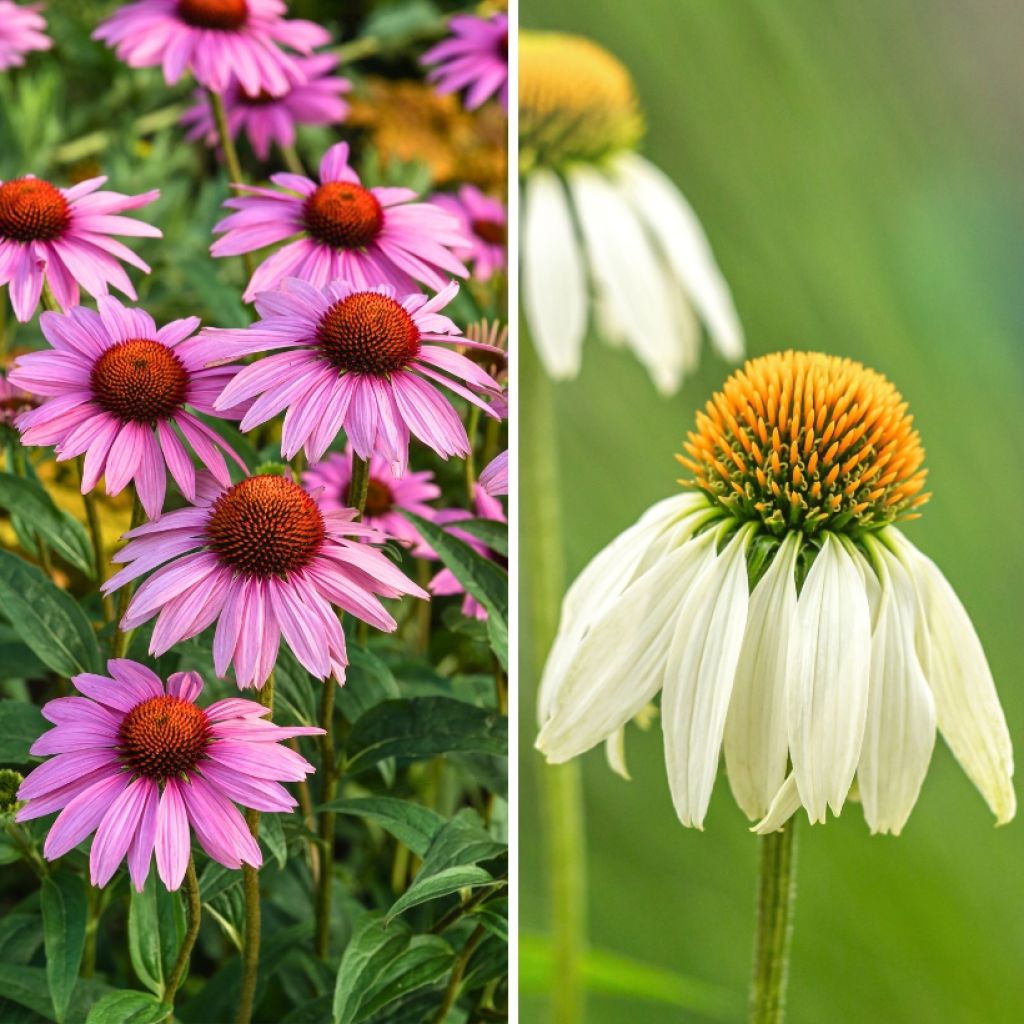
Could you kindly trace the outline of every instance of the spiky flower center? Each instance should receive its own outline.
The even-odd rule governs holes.
[[[55,240],[63,234],[70,221],[70,206],[60,190],[48,182],[39,179],[26,177],[6,182],[0,186],[0,238],[22,242]]]
[[[379,201],[371,191],[354,183],[335,181],[322,184],[304,201],[302,215],[304,226],[313,238],[337,249],[360,249],[370,245],[379,234],[384,224],[383,210]]]
[[[371,477],[368,481],[365,505],[365,514],[369,517],[379,517],[388,513],[395,504],[394,495],[390,487],[386,482]],[[343,504],[351,506],[355,505],[350,492],[350,487],[346,487]]]
[[[188,372],[172,349],[155,340],[133,339],[118,343],[105,351],[94,364],[90,376],[90,385],[96,403],[107,412],[126,422],[151,423],[171,417],[186,402],[189,379]]]
[[[211,726],[206,714],[193,703],[171,695],[163,695],[149,699],[135,706],[124,718],[118,731],[118,748],[122,762],[135,773],[159,781],[178,777],[195,769],[211,740]]]
[[[497,245],[505,245],[507,237],[507,230],[506,225],[500,222],[486,219],[478,219],[471,222],[471,227],[474,234],[488,244]]]
[[[179,17],[189,25],[198,28],[228,30],[237,30],[245,24],[248,18],[248,5],[246,0],[179,0],[177,10]]]
[[[815,353],[787,352],[750,360],[711,398],[684,446],[687,456],[676,456],[695,478],[681,483],[700,488],[712,500],[740,520],[760,522],[776,536],[788,529],[813,534],[823,529],[855,535],[910,516],[929,496],[922,493],[926,474],[920,440],[901,395],[885,377],[853,360]]]
[[[519,58],[519,108],[520,158],[525,171],[536,165],[557,167],[573,161],[594,162],[614,152],[634,148],[642,135],[643,123],[632,79],[624,65],[593,41],[568,34],[525,32],[520,33]]]
[[[331,306],[320,320],[316,334],[323,357],[339,371],[384,376],[404,368],[419,354],[420,334],[413,319],[400,303],[389,297],[375,292],[357,292]]]
[[[320,548],[325,536],[324,522],[317,504],[308,493],[292,481],[276,475],[259,475],[245,479],[225,492],[215,501],[206,530],[209,546],[225,565],[239,573],[260,578],[286,575],[307,565]]]

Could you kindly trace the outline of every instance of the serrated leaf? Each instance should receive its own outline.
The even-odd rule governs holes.
[[[387,965],[375,984],[369,989],[361,1002],[356,1020],[363,1021],[392,1003],[423,987],[434,984],[449,974],[455,958],[454,952],[449,944],[438,935],[417,935],[411,941],[407,949]]]
[[[172,1006],[147,993],[131,990],[123,990],[108,994],[93,1005],[86,1019],[86,1024],[162,1024],[173,1011]]]
[[[29,749],[31,745],[49,725],[43,718],[38,708],[26,702],[8,699],[0,700],[0,763],[15,764],[24,764],[30,760]]]
[[[43,920],[47,978],[55,1016],[58,1024],[64,1021],[76,982],[84,948],[88,910],[84,878],[66,871],[62,871],[43,879],[41,890],[41,904]]]
[[[508,722],[500,713],[446,697],[425,697],[386,701],[371,709],[354,724],[346,743],[347,771],[354,773],[367,769],[385,758],[422,759],[457,751],[507,755]]]
[[[483,542],[496,553],[508,557],[508,524],[498,520],[492,519],[468,519],[458,521],[454,525],[459,530],[470,534]]]
[[[42,539],[52,551],[90,578],[95,578],[95,571],[92,546],[84,528],[78,521],[56,506],[44,488],[37,482],[5,472],[0,472],[0,506],[21,519],[34,535]]]
[[[339,799],[324,805],[320,809],[358,816],[374,821],[406,846],[419,857],[424,857],[434,839],[445,825],[445,819],[430,808],[409,801],[386,797]]]
[[[507,851],[507,846],[493,838],[484,828],[478,814],[469,807],[461,811],[445,825],[435,837],[423,860],[417,879],[457,865],[473,864],[498,857]]]
[[[391,907],[387,915],[388,922],[412,907],[459,891],[464,888],[472,888],[495,883],[493,876],[484,869],[474,865],[449,867],[428,877],[417,876],[407,890]]]
[[[411,931],[401,923],[389,928],[379,912],[364,915],[352,936],[342,957],[336,978],[332,1014],[333,1024],[355,1024],[362,1001],[386,969],[408,946],[411,939]]]
[[[158,997],[162,994],[165,980],[173,967],[186,931],[185,913],[180,892],[168,892],[159,880],[155,871],[150,871],[141,894],[131,888],[128,921],[128,944],[132,965],[140,981]]]
[[[56,586],[40,569],[5,551],[0,550],[0,602],[8,619],[20,637],[45,665],[60,675],[68,677],[85,672],[99,672],[101,668],[100,653],[96,637],[83,611],[70,595]]]

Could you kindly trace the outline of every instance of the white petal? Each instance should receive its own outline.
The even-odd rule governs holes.
[[[522,273],[523,301],[530,332],[540,358],[548,374],[555,379],[568,379],[578,375],[587,316],[587,292],[583,255],[576,237],[566,193],[560,179],[551,171],[537,170],[528,176],[525,188],[522,247]]]
[[[715,780],[725,723],[747,618],[748,588],[746,553],[751,534],[749,529],[741,528],[719,556],[711,546],[702,559],[706,568],[688,589],[685,603],[680,609],[670,650],[662,700],[663,726],[667,768],[675,809],[682,824],[702,828]]]
[[[790,818],[794,815],[801,805],[799,793],[794,773],[790,773],[776,794],[764,818],[754,826],[752,830],[761,835],[777,831],[783,827]]]
[[[929,764],[935,740],[936,718],[934,702],[917,655],[914,636],[917,602],[912,583],[905,567],[883,544],[872,544],[882,582],[881,607],[872,639],[869,708],[858,774],[859,794],[871,832],[899,834],[915,804]]]
[[[835,536],[828,533],[805,581],[797,603],[797,632],[790,649],[788,709],[788,739],[800,797],[812,823],[824,822],[828,805],[838,815],[853,780],[859,758],[867,711],[870,640],[870,613],[863,577],[854,559]]]
[[[664,556],[659,563],[630,584],[587,632],[553,697],[536,745],[553,762],[558,763],[582,753],[603,740],[635,716],[656,694],[662,685],[673,625],[697,572],[705,566],[704,555],[713,539],[705,533]]]
[[[620,191],[604,176],[591,168],[583,166],[573,169],[567,180],[577,212],[597,290],[609,307],[606,315],[627,340],[661,392],[668,395],[677,390],[681,380],[684,349],[673,332],[673,312],[668,289],[651,239]]]
[[[937,566],[894,529],[886,531],[886,540],[892,540],[914,583],[925,619],[917,625],[918,643],[926,648],[926,656],[921,659],[935,702],[938,725],[946,742],[1001,824],[1013,819],[1017,803],[1012,783],[1013,753],[1008,729],[982,645],[962,604]]]
[[[614,165],[631,201],[664,248],[666,257],[681,281],[708,330],[712,342],[725,359],[736,361],[742,357],[744,350],[743,332],[728,288],[715,261],[705,234],[696,215],[672,181],[653,165],[638,155],[627,153],[618,157]]]
[[[746,628],[724,735],[724,749],[729,782],[737,802],[750,819],[756,820],[764,815],[786,777],[788,758],[786,711],[786,693],[789,642],[797,627],[797,598],[795,571],[800,536],[791,532],[779,549],[772,564],[757,583],[751,595]]]
[[[611,770],[628,781],[631,777],[628,770],[625,753],[625,726],[622,726],[610,735],[605,742],[606,759]]]
[[[673,521],[682,521],[697,508],[706,508],[706,500],[700,494],[682,493],[662,501],[653,506],[632,526],[617,537],[591,560],[567,591],[562,605],[558,631],[545,665],[538,701],[539,720],[542,725],[548,716],[550,706],[572,661],[576,657],[580,643],[593,623],[599,619],[635,576],[645,553]],[[688,529],[683,536],[671,535],[672,546],[678,546],[688,533]],[[657,555],[664,553],[659,544]]]

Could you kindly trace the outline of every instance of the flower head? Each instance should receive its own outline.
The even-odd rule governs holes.
[[[95,298],[106,293],[111,285],[133,299],[137,295],[119,259],[149,273],[149,265],[111,235],[162,237],[158,229],[136,219],[116,215],[148,204],[159,196],[158,189],[136,196],[98,190],[107,179],[95,177],[65,190],[32,175],[0,183],[0,285],[9,284],[11,301],[16,316],[22,323],[31,319],[39,302],[45,278],[61,308],[66,309],[79,303],[79,285]]]
[[[427,77],[435,83],[438,92],[444,94],[466,90],[464,103],[467,109],[474,110],[496,94],[502,106],[508,110],[508,16],[504,13],[495,13],[489,18],[467,15],[457,15],[450,20],[453,35],[427,51],[421,59],[424,65],[435,65]]]
[[[226,442],[192,412],[237,418],[243,410],[218,412],[212,404],[238,368],[229,366],[207,369],[195,354],[193,335],[200,323],[197,317],[174,321],[159,329],[146,311],[127,308],[110,295],[98,299],[99,312],[76,306],[66,314],[46,312],[40,316],[40,327],[53,349],[21,355],[10,376],[10,382],[46,399],[38,407],[19,415],[17,422],[25,445],[55,445],[58,462],[85,454],[82,493],[90,491],[105,473],[107,494],[116,495],[132,480],[148,517],[156,518],[163,508],[168,468],[188,500],[195,498],[196,478],[188,447],[225,487],[231,480],[222,451],[246,468]]]
[[[263,812],[289,812],[297,803],[280,782],[302,780],[315,769],[307,761],[280,741],[322,733],[322,729],[306,727],[283,728],[262,720],[269,710],[254,701],[231,698],[201,708],[195,703],[204,685],[197,672],[176,672],[164,683],[147,666],[121,659],[108,661],[109,676],[81,674],[70,680],[82,696],[62,697],[48,702],[41,713],[56,726],[37,739],[30,750],[35,755],[55,755],[32,771],[22,783],[17,797],[28,802],[16,814],[20,822],[60,811],[44,844],[44,855],[51,860],[61,857],[95,831],[90,857],[91,882],[104,887],[125,857],[134,888],[143,890],[154,853],[159,877],[171,891],[180,887],[190,856],[190,831],[210,858],[230,868],[262,865],[261,853],[235,803]]]
[[[161,565],[135,592],[121,625],[130,630],[158,615],[149,648],[155,657],[217,622],[213,649],[215,670],[222,677],[232,663],[238,687],[262,687],[273,667],[282,635],[303,667],[319,678],[344,681],[347,658],[344,634],[332,604],[384,631],[394,631],[396,623],[377,598],[426,595],[375,548],[358,542],[363,538],[382,539],[377,531],[354,521],[354,509],[322,510],[311,493],[283,476],[255,475],[225,489],[205,479],[198,482],[194,504],[127,532],[128,543],[114,558],[127,564],[102,587],[106,594]]]
[[[387,283],[404,292],[413,290],[417,281],[439,291],[447,282],[447,275],[466,276],[466,269],[451,251],[466,244],[455,217],[434,204],[415,202],[416,193],[409,189],[392,187],[365,188],[348,162],[348,143],[339,143],[328,149],[320,164],[320,183],[300,175],[281,173],[270,177],[279,190],[246,186],[241,196],[226,200],[225,205],[237,211],[214,227],[225,234],[210,247],[214,257],[232,256],[273,245],[297,234],[301,237],[282,247],[257,268],[244,295],[249,302],[261,291],[277,287],[288,276],[300,277],[321,288],[337,278],[365,288]]]
[[[635,152],[644,126],[631,76],[621,62],[589,40],[557,33],[520,33],[520,161],[524,184],[522,235],[523,300],[529,330],[548,373],[556,379],[574,378],[580,370],[582,344],[590,319],[605,339],[630,346],[662,393],[673,393],[697,363],[701,320],[715,348],[728,360],[743,355],[743,335],[726,285],[716,265],[699,221],[671,180]],[[589,282],[594,281],[592,310]]]
[[[140,0],[122,6],[93,33],[93,37],[114,48],[121,59],[134,68],[161,66],[168,85],[176,83],[187,69],[191,71],[200,84],[221,94],[235,83],[253,97],[263,92],[277,97],[304,81],[304,72],[297,59],[280,48],[285,47],[305,55],[330,41],[329,33],[310,21],[285,19],[286,5],[280,0]]]
[[[469,241],[468,245],[455,251],[460,259],[472,264],[474,278],[483,281],[488,280],[498,271],[505,269],[507,261],[507,220],[505,207],[502,203],[487,196],[472,185],[463,185],[457,196],[442,194],[434,196],[433,201],[458,218],[461,232]]]
[[[423,546],[422,538],[402,512],[407,511],[431,520],[437,511],[426,503],[434,500],[442,494],[431,471],[408,471],[397,479],[392,473],[387,459],[375,452],[369,461],[367,495],[362,522],[384,535],[412,548],[418,556]],[[310,467],[303,476],[303,485],[310,493],[315,494],[320,507],[327,512],[353,507],[350,492],[354,451],[349,444],[344,454],[332,453],[325,460]]]
[[[335,74],[339,58],[332,54],[325,53],[295,60],[305,80],[291,85],[286,92],[276,96],[263,91],[251,96],[236,82],[225,92],[223,99],[232,138],[244,130],[259,160],[268,160],[273,143],[285,149],[294,146],[297,125],[329,125],[345,121],[350,105],[341,97],[352,88],[348,80]],[[189,126],[188,139],[202,140],[211,147],[218,145],[218,132],[208,94],[197,89],[196,102],[181,118],[182,123]]]
[[[40,13],[41,4],[21,6],[11,0],[0,0],[0,71],[24,64],[25,54],[31,51],[48,50],[52,45],[52,41],[46,34],[46,21]]]
[[[469,442],[462,422],[439,385],[492,413],[483,397],[499,387],[476,363],[445,346],[474,346],[461,336],[451,320],[440,313],[458,290],[453,283],[431,299],[419,293],[398,299],[389,285],[367,289],[337,280],[323,289],[296,279],[288,279],[279,291],[262,293],[255,302],[262,319],[246,329],[209,329],[204,334],[207,361],[224,361],[277,349],[285,350],[243,368],[217,400],[218,407],[230,407],[259,395],[240,424],[245,432],[287,409],[282,432],[282,455],[289,460],[303,447],[310,461],[319,460],[342,427],[356,452],[364,460],[383,453],[396,477],[405,473],[410,432],[445,458],[469,452]]]
[[[466,543],[479,554],[496,561],[500,560],[498,555],[489,549],[483,541],[466,531],[450,525],[472,518],[487,519],[502,523],[507,521],[501,504],[478,483],[474,490],[474,513],[464,509],[443,509],[435,513],[434,520],[437,524],[448,527],[447,532]],[[465,595],[462,606],[462,613],[468,617],[486,621],[488,615],[487,610],[470,594],[466,593],[465,589],[450,569],[444,568],[435,575],[429,584],[430,592],[436,596]],[[436,559],[437,554],[428,548],[420,553],[420,557]]]
[[[680,460],[690,473],[689,492],[659,502],[591,562],[569,590],[542,684],[540,750],[560,762],[605,739],[617,744],[623,727],[661,691],[668,778],[677,812],[684,825],[703,826],[722,748],[733,796],[761,832],[777,829],[802,805],[813,823],[840,812],[855,779],[870,830],[898,834],[909,816],[926,775],[937,727],[1001,823],[1014,816],[1012,747],[989,667],[968,615],[938,568],[895,527],[925,501],[921,445],[905,403],[885,377],[850,360],[812,353],[787,353],[750,360],[707,404]]]

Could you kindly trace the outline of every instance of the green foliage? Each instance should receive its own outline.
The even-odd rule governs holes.
[[[130,889],[128,916],[128,946],[132,967],[140,982],[156,996],[161,996],[181,946],[185,931],[185,917],[180,894],[169,892],[154,873],[150,874],[141,893]]]
[[[43,879],[41,893],[47,980],[57,1023],[63,1024],[77,979],[84,948],[87,922],[87,903],[84,878],[68,872],[59,872]]]

